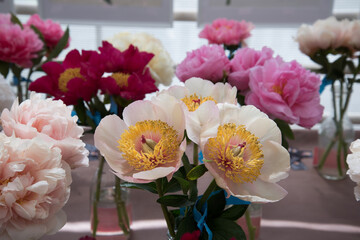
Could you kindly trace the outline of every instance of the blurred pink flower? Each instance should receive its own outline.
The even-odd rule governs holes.
[[[307,70],[295,61],[289,62],[284,62],[278,58],[269,60],[265,63],[263,67],[257,67],[251,70],[249,84],[251,91],[246,95],[245,102],[246,104],[255,106],[267,114],[272,118],[276,118],[281,119],[291,124],[297,124],[303,127],[310,128],[321,120],[324,107],[320,105],[320,99],[319,88],[321,81],[318,75]]]
[[[8,137],[4,134],[0,133],[0,218],[0,239],[40,239],[43,235],[56,233],[66,222],[66,215],[61,209],[68,200],[70,192],[71,177],[70,168],[66,162],[61,161],[61,151],[50,143],[38,137],[31,139],[21,139],[14,136]]]
[[[201,234],[200,230],[196,230],[191,233],[189,232],[183,234],[180,239],[181,240],[198,240],[200,238],[200,234]]]
[[[85,148],[85,144],[80,138],[83,133],[83,129],[76,124],[77,120],[77,116],[71,116],[71,109],[67,107],[61,100],[41,99],[41,95],[32,93],[30,98],[19,105],[17,99],[13,104],[10,111],[6,108],[1,115],[2,126],[4,131],[7,136],[12,136],[14,133],[16,137],[24,139],[31,139],[38,136],[57,147],[61,148],[62,159],[68,163],[72,169],[83,166],[88,166],[88,152]]]
[[[64,32],[59,24],[49,19],[47,20],[42,20],[39,16],[38,14],[33,14],[29,19],[24,25],[25,27],[29,27],[32,25],[36,27],[42,34],[44,38],[46,46],[50,49],[53,49],[57,44],[61,38],[63,36]],[[69,46],[69,40],[68,42],[65,48]]]
[[[250,31],[255,27],[252,23],[244,21],[229,20],[225,18],[220,18],[213,21],[211,25],[206,24],[204,28],[199,34],[199,38],[204,38],[208,40],[210,44],[237,45],[250,36],[251,36]]]
[[[20,29],[22,28],[18,25],[11,23],[10,18],[10,14],[0,14],[0,61],[3,61],[16,64],[22,67],[27,68],[32,66],[33,64],[31,60],[37,57],[37,52],[43,49],[43,43],[38,36],[32,29],[28,28]]]
[[[245,47],[238,50],[236,52],[233,59],[230,62],[230,73],[228,77],[228,81],[231,85],[236,87],[237,89],[242,91],[248,89],[250,71],[253,67],[258,66],[262,66],[268,60],[272,58],[273,53],[272,49],[265,47],[262,48],[262,50],[258,51],[254,49]]]
[[[176,76],[183,82],[192,77],[198,77],[204,79],[209,80],[215,83],[222,81],[224,74],[229,72],[230,65],[229,64],[229,60],[226,55],[224,50],[221,46],[217,45],[205,45],[197,49],[187,53],[186,58],[177,66],[176,71]]]

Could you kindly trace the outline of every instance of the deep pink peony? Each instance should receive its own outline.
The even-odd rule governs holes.
[[[243,91],[248,89],[249,81],[249,77],[250,71],[253,67],[258,66],[262,66],[268,60],[272,58],[273,53],[272,49],[265,47],[262,48],[262,50],[258,51],[254,49],[245,47],[247,48],[242,48],[236,51],[234,58],[230,62],[230,73],[228,77],[228,81],[231,85],[236,87],[239,90]]]
[[[49,49],[53,49],[57,44],[62,37],[64,33],[64,32],[59,24],[49,19],[44,21],[40,18],[38,14],[33,14],[29,19],[24,25],[25,27],[29,27],[32,25],[36,27],[42,33],[46,45]],[[67,48],[69,45],[69,41],[66,46]]]
[[[27,68],[32,66],[33,64],[31,60],[37,57],[37,52],[43,49],[43,43],[38,36],[32,29],[28,28],[20,29],[22,28],[18,25],[11,23],[10,18],[10,14],[0,14],[0,61],[3,61],[16,64],[22,67]]]
[[[71,111],[61,100],[41,99],[41,95],[32,93],[29,99],[23,102],[19,105],[16,100],[10,110],[6,109],[2,112],[1,117],[2,126],[5,133],[8,137],[14,135],[19,138],[26,139],[31,139],[37,136],[51,143],[55,146],[61,148],[62,159],[65,161],[73,168],[84,166],[88,166],[88,152],[85,148],[85,144],[80,138],[85,130],[77,125],[77,116],[71,116]]]
[[[198,240],[200,238],[200,234],[201,234],[200,230],[195,230],[197,231],[193,231],[192,233],[189,232],[185,233],[182,235],[180,240]]]
[[[140,52],[137,48],[132,45],[130,45],[128,49],[122,52],[114,47],[108,42],[104,41],[103,46],[99,48],[100,52],[100,55],[102,71],[106,73],[112,73],[110,76],[101,78],[100,87],[103,92],[113,95],[118,95],[125,99],[134,100],[139,100],[144,98],[145,94],[157,91],[158,89],[155,84],[155,80],[151,76],[149,68],[146,66],[155,54],[144,52]]]
[[[102,71],[95,67],[100,64],[100,59],[98,53],[94,51],[82,51],[81,55],[78,50],[72,50],[67,55],[62,63],[52,62],[48,62],[42,65],[42,68],[47,75],[40,78],[30,84],[29,90],[49,94],[55,97],[55,99],[59,99],[68,105],[76,105],[80,99],[81,100],[89,101],[93,95],[97,93],[98,89],[98,80],[102,75]]]
[[[183,82],[192,77],[196,77],[209,80],[215,83],[222,81],[224,74],[228,74],[230,68],[229,61],[227,57],[223,48],[219,45],[205,45],[197,49],[187,53],[186,58],[177,66],[175,75]]]
[[[31,139],[21,139],[14,136],[8,137],[3,133],[0,133],[0,218],[0,239],[11,239],[15,240],[26,239],[40,239],[43,235],[56,233],[66,222],[66,215],[61,209],[67,201],[70,195],[71,173],[70,168],[66,162],[61,161],[61,152],[59,148],[55,147],[50,143],[38,137]]]
[[[249,86],[251,91],[246,96],[245,103],[249,105],[254,105],[274,119],[276,118],[281,119],[291,124],[297,124],[306,128],[310,128],[321,120],[324,107],[320,105],[320,100],[319,87],[321,83],[319,76],[303,68],[300,64],[295,61],[289,62],[284,62],[279,59],[271,59],[266,62],[263,67],[257,67],[251,70]]]
[[[250,36],[251,36],[250,31],[255,27],[252,23],[244,21],[229,20],[225,18],[220,18],[213,21],[211,25],[205,25],[204,29],[199,33],[199,37],[207,39],[210,44],[214,43],[215,44],[233,45],[237,45]]]

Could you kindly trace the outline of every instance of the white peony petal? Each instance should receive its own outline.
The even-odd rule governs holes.
[[[173,167],[158,167],[148,171],[144,171],[133,174],[133,177],[138,179],[151,180],[155,180],[166,176],[171,173],[175,171],[175,168]]]
[[[34,219],[36,213],[36,209],[35,207],[37,203],[37,202],[33,200],[34,201],[24,201],[24,202],[20,204],[15,202],[12,208],[19,216],[27,220],[33,220],[33,217]]]
[[[350,146],[350,151],[354,153],[356,152],[360,152],[360,139],[356,139],[358,140],[353,141]]]
[[[200,97],[204,97],[211,96],[212,91],[213,93],[214,84],[210,81],[195,77],[194,77],[185,81],[185,87],[189,89],[189,95],[196,94]]]
[[[235,105],[231,104],[225,104],[227,103],[223,104],[219,104],[220,114],[220,120],[221,124],[230,123],[234,123],[237,125],[243,125],[247,126],[253,122],[255,120],[259,118],[268,118],[268,116],[255,107],[250,105],[239,107]]]
[[[257,118],[247,125],[246,129],[259,138],[261,144],[265,141],[273,141],[279,143],[280,145],[282,140],[281,137],[281,132],[274,121],[268,118]]]
[[[354,187],[354,191],[355,197],[357,201],[360,201],[360,185],[356,185],[358,186]]]
[[[263,143],[262,149],[264,156],[264,163],[261,169],[261,174],[259,178],[266,182],[270,182],[274,183],[286,178],[289,175],[288,172],[290,169],[290,156],[288,151],[283,147],[279,143],[271,141],[267,141]]]
[[[40,181],[26,188],[26,190],[36,193],[40,195],[43,195],[47,193],[48,191],[48,187],[49,185],[47,181]]]
[[[359,183],[360,181],[360,152],[355,152],[357,153],[349,154],[347,156],[347,160],[346,160],[349,167],[347,173],[350,177],[352,181]]]
[[[129,126],[134,125],[138,122],[139,122],[147,120],[161,120],[166,122],[167,116],[166,111],[165,111],[160,107],[147,100],[140,100],[132,103],[124,109],[123,114],[123,119],[126,125]]]

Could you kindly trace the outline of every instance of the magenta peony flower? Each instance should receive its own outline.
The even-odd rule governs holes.
[[[250,31],[255,27],[252,23],[244,21],[229,20],[225,18],[220,18],[213,21],[211,25],[205,25],[204,29],[199,33],[199,37],[207,39],[210,44],[237,45],[250,36],[251,36]]]
[[[200,230],[195,230],[197,231],[193,231],[192,233],[189,232],[185,233],[182,235],[180,240],[198,240],[200,238],[200,234],[201,234]]]
[[[70,194],[71,174],[70,168],[66,162],[61,161],[61,152],[59,148],[53,146],[53,144],[38,137],[31,139],[21,139],[14,136],[6,137],[4,133],[0,133],[0,217],[0,239],[40,239],[43,235],[56,233],[66,222],[66,215],[61,209],[67,201]]]
[[[96,66],[100,64],[100,59],[98,53],[94,51],[83,51],[81,56],[78,50],[72,50],[67,54],[63,63],[52,62],[48,62],[42,65],[42,68],[47,75],[40,78],[30,84],[29,90],[49,94],[55,97],[55,99],[60,99],[67,105],[76,105],[79,99],[89,101],[93,95],[97,93],[98,89],[98,85],[97,80],[104,74]]]
[[[37,53],[43,48],[43,43],[38,36],[32,29],[28,28],[20,29],[22,28],[18,25],[11,23],[10,18],[10,14],[0,14],[0,61],[3,61],[16,64],[22,67],[27,68],[31,67],[33,64],[31,60],[38,57]]]
[[[297,124],[306,128],[310,128],[321,120],[324,107],[320,105],[320,100],[319,87],[321,83],[319,76],[305,69],[298,63],[294,61],[288,63],[283,61],[278,58],[269,60],[265,63],[263,67],[257,67],[251,70],[249,86],[251,91],[246,95],[245,102],[246,104],[255,106],[267,114],[272,118],[279,118],[291,124]]]
[[[228,77],[228,81],[231,85],[236,87],[239,90],[243,91],[248,89],[249,81],[249,77],[250,71],[253,67],[258,66],[262,66],[268,60],[272,58],[273,53],[272,49],[263,46],[262,50],[258,51],[250,48],[242,48],[236,51],[234,58],[230,62],[230,73]]]
[[[100,87],[103,92],[113,95],[118,95],[125,99],[136,100],[144,99],[145,94],[157,91],[158,89],[155,84],[155,80],[151,77],[150,70],[146,66],[155,54],[144,52],[140,52],[137,48],[132,45],[130,45],[128,49],[122,52],[114,47],[108,42],[104,41],[103,46],[99,48],[100,52],[100,55],[102,71],[106,73],[112,73],[110,76],[101,78]]]
[[[229,61],[226,55],[224,50],[221,46],[217,45],[205,45],[191,52],[188,52],[186,58],[177,66],[175,75],[183,82],[192,77],[196,77],[209,80],[215,83],[222,81],[224,74],[228,74],[230,68]]]
[[[40,18],[38,14],[33,14],[29,19],[24,25],[25,27],[29,27],[32,25],[36,27],[42,33],[46,45],[49,49],[53,49],[57,44],[62,37],[64,33],[64,32],[61,27],[60,24],[56,23],[49,19],[44,21]],[[69,46],[69,42],[68,42],[65,48]]]
[[[55,146],[61,148],[62,159],[67,162],[70,166],[72,168],[83,166],[88,166],[88,152],[85,148],[85,144],[80,138],[83,133],[83,129],[76,124],[77,120],[77,116],[71,116],[71,111],[63,102],[50,99],[41,99],[40,94],[36,94],[32,93],[30,98],[19,105],[16,100],[10,110],[6,109],[2,112],[1,117],[2,126],[4,131],[7,136],[15,135],[17,137],[24,139],[31,139],[37,136],[51,143]]]

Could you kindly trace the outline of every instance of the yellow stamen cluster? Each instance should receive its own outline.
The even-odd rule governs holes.
[[[218,128],[218,132],[216,138],[210,138],[206,146],[206,148],[209,153],[208,158],[217,164],[218,168],[225,172],[226,177],[237,183],[252,182],[256,180],[259,175],[264,162],[263,157],[263,153],[261,149],[261,145],[255,135],[245,129],[244,125],[237,126],[232,123],[222,125]],[[238,145],[234,145],[235,142]]]
[[[128,163],[138,171],[145,171],[153,169],[161,165],[173,162],[177,159],[180,144],[177,133],[173,128],[166,123],[159,120],[147,120],[138,122],[123,133],[118,141],[118,147],[122,154],[123,158],[127,160]],[[159,138],[154,136],[160,136],[160,140],[155,140]]]
[[[214,101],[216,103],[218,102],[213,98],[211,96],[205,97],[199,97],[195,94],[194,94],[187,97],[181,99],[186,105],[187,106],[189,111],[191,112],[196,110],[201,104],[207,101]]]
[[[111,76],[116,82],[119,87],[127,87],[128,85],[128,80],[130,76],[131,75],[119,72],[115,72],[117,73],[113,73]]]
[[[282,87],[281,87],[277,85],[273,85],[271,89],[273,90],[271,91],[278,93],[280,95],[284,94],[283,93],[283,91]]]
[[[67,92],[68,90],[67,85],[70,80],[74,78],[81,78],[85,80],[83,76],[82,76],[80,72],[80,68],[69,68],[64,71],[64,72],[60,74],[58,81],[58,85],[59,89],[63,92]]]

